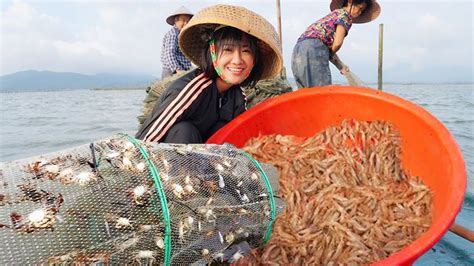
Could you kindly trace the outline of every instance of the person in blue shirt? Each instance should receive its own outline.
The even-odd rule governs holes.
[[[182,28],[186,25],[193,15],[190,11],[183,6],[182,6],[166,19],[167,23],[173,26],[165,35],[163,39],[161,54],[161,61],[163,66],[161,79],[163,79],[174,74],[183,72],[188,70],[192,67],[190,60],[185,57],[182,53],[178,45],[178,36]]]

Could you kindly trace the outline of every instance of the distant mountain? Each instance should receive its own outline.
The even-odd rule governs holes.
[[[92,75],[88,75],[76,73],[28,70],[6,75],[0,77],[0,92],[25,91],[61,90],[75,90],[82,89],[105,88],[112,88],[145,87],[149,85],[156,77],[149,75],[112,74],[108,73],[104,73]]]

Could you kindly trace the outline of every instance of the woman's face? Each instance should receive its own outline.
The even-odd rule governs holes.
[[[250,47],[249,41],[245,35],[241,41],[239,46],[238,44],[232,45],[226,45],[222,47],[220,53],[218,54],[216,62],[218,67],[222,70],[222,74],[221,78],[223,78],[232,85],[236,85],[241,83],[249,76],[252,69],[254,65],[254,56]]]
[[[365,9],[367,5],[364,1],[363,3],[357,4],[352,6],[352,10],[351,8],[350,14],[352,18],[356,18],[360,16]]]

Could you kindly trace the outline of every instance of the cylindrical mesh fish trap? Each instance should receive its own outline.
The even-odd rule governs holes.
[[[146,144],[127,136],[118,136],[63,151],[28,159],[0,163],[0,241],[4,243],[0,253],[0,263],[36,264],[99,263],[130,263],[189,264],[224,260],[224,251],[234,244],[246,240],[252,248],[261,245],[268,240],[273,220],[282,207],[280,201],[276,207],[271,183],[262,167],[246,153],[230,145],[214,145]]]

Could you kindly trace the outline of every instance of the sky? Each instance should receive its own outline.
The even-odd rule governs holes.
[[[148,74],[160,77],[162,68],[160,56],[163,35],[171,28],[164,20],[182,5],[194,12],[211,5],[222,3],[243,6],[263,16],[277,29],[277,0],[202,1],[122,0],[0,0],[1,17],[0,24],[0,76],[24,70],[45,70],[61,72],[74,72],[86,74],[107,73]],[[383,24],[383,74],[384,82],[406,83],[415,82],[444,83],[473,83],[473,12],[473,0],[420,0],[416,1],[398,0],[379,0],[383,12],[377,19],[367,24],[354,24],[338,53],[343,62],[348,65],[352,72],[366,82],[376,82],[378,69],[379,24]],[[291,54],[296,41],[307,26],[329,13],[329,1],[281,0],[281,14],[284,64],[288,76],[292,78],[291,65]],[[341,75],[333,68],[333,80],[342,80]]]

